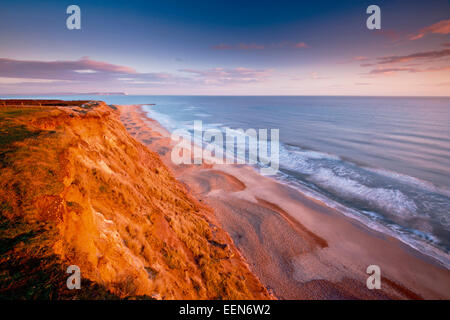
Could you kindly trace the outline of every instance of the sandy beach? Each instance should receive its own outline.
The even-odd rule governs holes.
[[[375,231],[317,200],[309,197],[293,188],[261,175],[252,168],[245,165],[174,165],[169,157],[173,144],[168,132],[152,119],[148,118],[139,105],[119,107],[122,121],[130,133],[150,149],[158,153],[173,173],[197,199],[213,208],[215,217],[230,236],[252,270],[271,293],[279,299],[450,299],[450,271],[434,260],[394,238]],[[382,277],[380,290],[369,290],[366,285],[367,278],[366,269],[370,265],[379,265]]]

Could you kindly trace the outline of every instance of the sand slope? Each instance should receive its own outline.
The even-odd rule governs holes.
[[[229,237],[218,225],[211,213],[211,209],[188,194],[182,184],[176,181],[158,156],[129,135],[120,121],[115,107],[99,102],[66,104],[60,107],[55,105],[27,106],[25,101],[24,105],[0,107],[2,138],[0,142],[0,216],[1,220],[0,263],[0,296],[4,298],[111,298],[196,299],[270,299],[267,291],[250,271]],[[81,292],[67,290],[65,284],[67,265],[79,265],[83,279]]]

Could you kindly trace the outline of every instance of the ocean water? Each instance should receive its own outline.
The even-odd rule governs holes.
[[[202,120],[204,127],[221,129],[280,129],[280,169],[275,178],[321,200],[373,228],[394,236],[424,253],[434,257],[449,269],[450,266],[450,98],[371,97],[257,96],[123,96],[63,96],[58,98],[103,100],[111,104],[150,104],[144,107],[149,116],[157,120],[170,131],[179,128],[189,128],[195,120]]]

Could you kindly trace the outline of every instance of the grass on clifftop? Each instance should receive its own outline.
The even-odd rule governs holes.
[[[66,270],[67,266],[51,249],[57,236],[56,226],[50,222],[24,220],[17,211],[24,210],[33,215],[35,210],[28,201],[42,194],[55,194],[60,191],[61,185],[56,176],[58,171],[57,150],[48,148],[49,144],[36,143],[32,140],[42,137],[49,143],[52,138],[49,132],[34,129],[26,125],[30,120],[37,117],[39,113],[48,112],[49,108],[44,109],[40,107],[19,107],[9,106],[0,108],[0,265],[0,300],[7,299],[114,299],[118,298],[106,289],[86,279],[82,279],[82,290],[68,290],[66,284],[67,277]],[[36,162],[34,170],[25,174],[20,174],[20,180],[15,174],[22,173],[24,167]],[[44,181],[44,186],[35,185],[40,180]],[[30,192],[36,193],[31,196]]]

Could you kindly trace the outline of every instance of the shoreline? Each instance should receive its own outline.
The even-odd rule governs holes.
[[[230,236],[252,270],[266,287],[279,299],[448,299],[450,295],[450,272],[432,259],[397,239],[374,230],[315,199],[309,197],[294,188],[258,174],[254,169],[244,165],[191,165],[175,166],[170,160],[170,151],[173,144],[167,131],[154,120],[148,118],[140,106],[120,106],[121,119],[129,133],[159,155],[175,176],[198,199],[213,208],[215,217]],[[370,275],[365,273],[368,265],[380,265],[382,278],[382,290],[368,290],[365,282]]]

